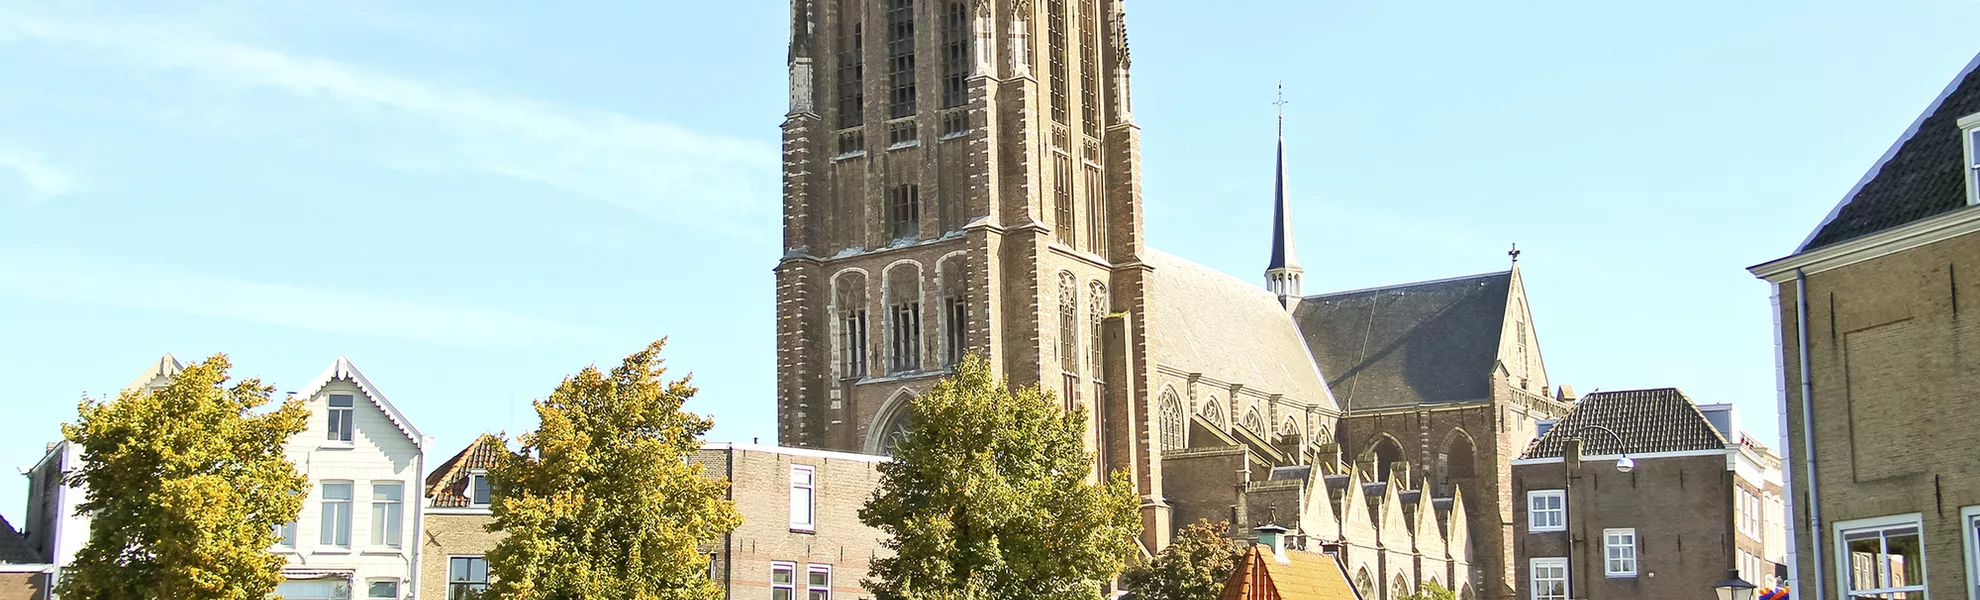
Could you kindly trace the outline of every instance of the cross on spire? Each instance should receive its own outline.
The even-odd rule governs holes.
[[[1510,256],[1513,263],[1517,263],[1518,259],[1522,252],[1517,247],[1516,243],[1511,245],[1511,249],[1507,254]]]
[[[1284,115],[1284,106],[1291,102],[1286,100],[1283,88],[1283,81],[1278,82],[1277,99],[1272,104],[1278,107],[1278,115],[1282,122]]]

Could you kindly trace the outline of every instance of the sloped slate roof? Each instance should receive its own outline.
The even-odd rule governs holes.
[[[1967,207],[1964,143],[1956,123],[1959,118],[1980,112],[1980,65],[1978,54],[1920,116],[1833,211],[1818,226],[1797,252],[1804,252]]]
[[[1330,407],[1335,405],[1290,315],[1271,293],[1256,285],[1187,260],[1150,248],[1145,261],[1152,266],[1150,333],[1155,338],[1153,358],[1158,362],[1291,399]]]
[[[1582,439],[1584,455],[1604,455],[1725,449],[1727,441],[1694,405],[1691,399],[1675,388],[1649,389],[1591,393],[1581,398],[1566,416],[1544,435],[1531,443],[1521,458],[1553,458],[1563,456],[1565,439],[1578,435]],[[1617,436],[1586,429],[1597,424],[1615,432]],[[1617,437],[1621,438],[1622,446],[1617,445]]]
[[[48,562],[35,552],[22,535],[18,532],[5,520],[4,516],[0,516],[0,564],[42,564]]]
[[[1511,284],[1511,271],[1305,297],[1293,313],[1305,340],[1343,410],[1482,400],[1490,397],[1489,374],[1497,360]]]
[[[475,441],[455,455],[439,465],[427,476],[425,494],[431,501],[433,507],[465,507],[470,504],[465,492],[469,474],[476,469],[491,469],[505,449],[500,439],[491,434],[482,434]]]

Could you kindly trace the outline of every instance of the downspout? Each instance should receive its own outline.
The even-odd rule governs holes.
[[[427,450],[434,440],[423,436],[417,447],[419,451],[415,481],[421,489],[418,502],[414,506],[416,511],[415,526],[410,545],[412,550],[410,569],[411,590],[402,597],[418,600],[420,591],[420,577],[422,569],[420,559],[425,540],[423,536],[426,511],[427,499],[423,485],[426,472],[424,465]]]
[[[1818,480],[1814,455],[1814,420],[1812,412],[1812,380],[1810,362],[1806,273],[1798,267],[1795,272],[1797,345],[1802,423],[1803,451],[1807,480],[1809,513],[1807,526],[1813,554],[1815,599],[1826,598],[1824,569],[1825,565]]]

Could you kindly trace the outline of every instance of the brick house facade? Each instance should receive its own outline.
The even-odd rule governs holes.
[[[1874,592],[1895,597],[1980,598],[1980,469],[1980,431],[1970,426],[1980,401],[1980,318],[1973,301],[1980,293],[1980,195],[1980,56],[1976,56],[1791,255],[1748,269],[1774,286],[1780,393],[1789,465],[1797,597],[1833,599]]]
[[[728,443],[709,443],[692,458],[711,476],[730,480],[729,497],[743,517],[743,525],[706,548],[711,557],[711,577],[735,599],[772,598],[774,588],[788,584],[793,597],[819,597],[808,592],[830,589],[829,598],[871,598],[863,586],[872,560],[886,555],[881,532],[860,522],[857,514],[877,489],[880,479],[877,465],[886,459],[874,455]]]

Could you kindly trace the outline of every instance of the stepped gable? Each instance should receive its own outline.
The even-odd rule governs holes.
[[[1293,313],[1306,342],[1343,410],[1365,409],[1482,400],[1491,397],[1489,374],[1497,362],[1513,276],[1511,270],[1493,273],[1304,297]]]

